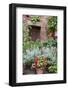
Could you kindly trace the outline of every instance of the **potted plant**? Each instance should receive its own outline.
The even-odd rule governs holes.
[[[34,63],[32,64],[32,68],[34,68],[37,74],[43,74],[44,72],[44,70],[47,64],[47,61],[45,57],[43,56],[35,56],[34,59]]]

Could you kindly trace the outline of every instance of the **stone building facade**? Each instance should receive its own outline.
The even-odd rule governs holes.
[[[33,23],[32,23],[30,19],[31,17],[27,15],[25,15],[23,16],[24,22],[25,22],[27,26],[31,26],[31,31],[30,29],[29,35],[31,36],[32,40],[35,40],[40,39],[38,40],[43,41],[47,39],[47,16],[40,16],[40,18],[39,22]]]

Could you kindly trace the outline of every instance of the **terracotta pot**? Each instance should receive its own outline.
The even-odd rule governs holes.
[[[40,68],[36,68],[36,73],[39,74],[43,74],[44,70],[45,69]]]
[[[52,32],[52,31],[48,33],[48,37],[54,37],[55,33],[56,32]]]

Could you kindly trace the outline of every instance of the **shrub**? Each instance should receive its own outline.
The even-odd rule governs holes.
[[[54,38],[50,38],[46,40],[43,44],[44,47],[53,47],[51,46],[57,47],[57,40],[52,39]]]
[[[48,67],[48,71],[52,73],[52,72],[55,73],[57,72],[57,64],[53,64],[55,65],[52,65]]]

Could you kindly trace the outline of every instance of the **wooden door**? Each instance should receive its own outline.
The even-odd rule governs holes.
[[[40,39],[40,27],[32,26],[32,28],[29,33],[31,33],[28,35],[30,35],[32,40],[34,41],[38,39]]]

